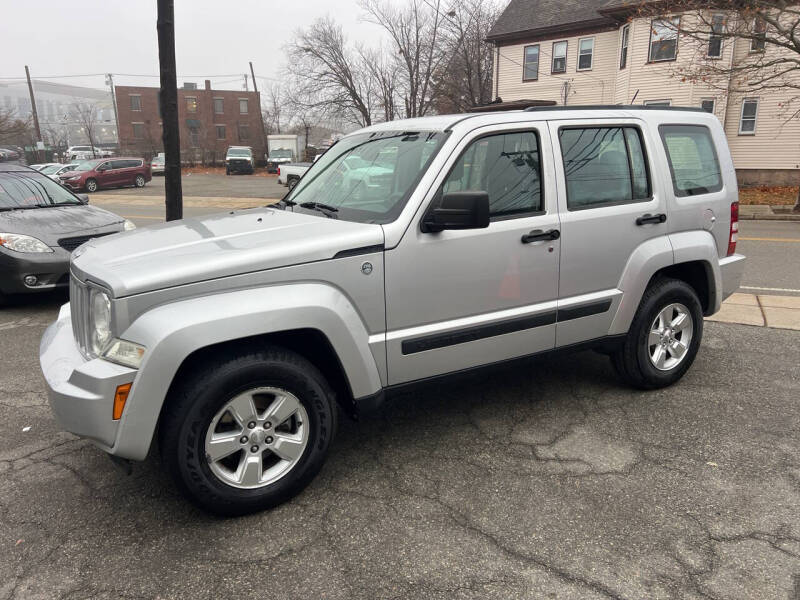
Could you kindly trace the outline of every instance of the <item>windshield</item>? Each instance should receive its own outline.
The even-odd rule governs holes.
[[[292,158],[292,151],[288,149],[275,149],[270,152],[270,158],[279,159],[288,158]]]
[[[73,170],[76,171],[82,172],[86,171],[90,171],[94,169],[94,167],[98,165],[100,161],[86,161],[77,164]]]
[[[38,169],[40,173],[47,175],[54,174],[57,170],[61,168],[61,165],[48,165]]]
[[[352,221],[382,224],[392,222],[400,213],[428,166],[447,138],[447,134],[440,132],[381,132],[358,134],[345,138],[329,149],[309,170],[285,200],[299,204],[315,202],[337,209],[336,218]]]
[[[229,149],[226,156],[233,157],[251,157],[252,153],[250,149]]]
[[[0,173],[0,210],[7,210],[53,206],[58,205],[81,205],[80,201],[63,187],[48,177],[38,172],[28,171],[9,171]]]

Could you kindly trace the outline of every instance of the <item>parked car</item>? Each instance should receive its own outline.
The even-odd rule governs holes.
[[[704,111],[621,106],[604,108],[570,107],[422,118],[374,125],[344,137],[323,156],[279,205],[184,220],[121,236],[92,240],[73,255],[71,299],[44,335],[39,355],[53,410],[65,429],[90,439],[118,461],[145,459],[157,434],[162,459],[184,493],[203,508],[220,514],[240,514],[277,505],[298,493],[321,468],[337,427],[337,406],[355,416],[410,386],[454,374],[557,350],[594,348],[609,355],[620,378],[637,389],[664,388],[682,379],[699,350],[705,321],[739,285],[745,258],[737,253],[738,191],[734,167],[720,120]],[[351,158],[392,172],[378,188],[364,186],[358,199],[348,175]]]
[[[252,149],[250,147],[236,146],[228,147],[225,160],[226,170],[226,175],[237,172],[251,174],[254,172],[254,161]]]
[[[66,164],[54,163],[43,167],[40,172],[46,175],[57,182],[61,184],[60,176],[65,173],[72,171],[78,167],[80,163],[78,162],[74,162]]]
[[[120,157],[112,159],[100,159],[81,162],[74,170],[63,173],[58,176],[62,184],[74,190],[84,190],[88,192],[94,192],[99,189],[106,188],[131,186],[142,187],[152,179],[150,167],[143,159],[131,157]]]
[[[67,161],[86,160],[97,158],[111,157],[114,153],[111,151],[102,149],[97,147],[87,146],[72,146],[67,149],[66,155]]]
[[[165,171],[165,157],[164,153],[160,153],[152,159],[151,164],[151,171],[152,175],[160,174],[163,175]]]
[[[278,184],[285,185],[291,190],[310,167],[313,163],[304,162],[306,163],[289,163],[278,166],[277,177]]]
[[[50,291],[68,286],[70,253],[87,240],[136,228],[133,224],[119,216],[97,207],[88,206],[86,199],[78,197],[43,174],[25,166],[6,164],[0,166],[0,306],[8,295]]]
[[[0,148],[0,162],[13,161],[19,160],[20,156],[19,151],[13,149],[7,148]]]

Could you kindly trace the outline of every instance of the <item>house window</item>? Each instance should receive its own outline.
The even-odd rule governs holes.
[[[751,41],[751,52],[757,52],[764,51],[766,46],[766,37],[767,23],[762,19],[757,17],[754,21],[753,26],[753,38]]]
[[[223,98],[213,98],[213,109],[215,114],[224,114],[224,105]]]
[[[134,139],[144,139],[144,123],[133,123],[132,125],[133,131],[133,135]]]
[[[551,73],[566,73],[566,62],[568,45],[568,41],[560,41],[553,44],[553,49],[552,66]]]
[[[240,142],[244,142],[249,140],[249,126],[246,124],[238,124],[238,136]]]
[[[524,60],[523,81],[533,81],[538,80],[540,47],[539,45],[534,45],[525,47],[524,52]]]
[[[130,107],[131,111],[141,111],[141,95],[130,95]]]
[[[190,138],[190,142],[192,147],[199,147],[199,128],[195,127],[189,127]]]
[[[651,188],[646,157],[640,131],[633,127],[561,128],[559,135],[567,189],[567,208],[571,211],[646,201],[651,198]]]
[[[225,140],[226,138],[226,129],[225,125],[217,125],[215,126],[216,132],[216,139],[221,140]]]
[[[757,119],[759,100],[757,99],[745,99],[742,104],[739,132],[740,135],[754,135],[756,132]]]
[[[703,110],[714,115],[715,111],[715,99],[702,99],[701,102],[701,106]]]
[[[651,24],[649,62],[658,62],[675,60],[677,55],[678,37],[678,33],[680,22],[680,17],[676,17],[669,19],[662,19],[654,20]]]
[[[657,100],[645,101],[644,104],[645,106],[662,107],[671,107],[671,100],[667,99],[668,100]]]
[[[196,113],[198,105],[196,97],[186,97],[186,106],[187,112],[192,113]]]
[[[248,99],[239,99],[239,106],[240,114],[248,114]]]
[[[711,58],[722,58],[722,34],[724,33],[725,25],[725,15],[712,15],[711,34],[709,38],[709,42],[707,56]]]
[[[586,38],[579,41],[579,50],[577,70],[592,70],[593,60],[594,38]]]
[[[627,65],[628,52],[630,31],[630,24],[623,26],[621,34],[622,38],[621,46],[620,61],[620,69],[625,69]]]

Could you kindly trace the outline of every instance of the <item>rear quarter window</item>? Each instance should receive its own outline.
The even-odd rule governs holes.
[[[659,129],[666,151],[671,173],[675,195],[679,197],[693,196],[717,192],[723,187],[718,155],[709,128],[699,125],[661,125]]]

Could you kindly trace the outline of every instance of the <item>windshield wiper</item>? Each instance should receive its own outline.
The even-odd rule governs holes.
[[[338,208],[333,206],[318,202],[306,202],[298,204],[302,208],[319,211],[331,218],[335,218],[334,213],[338,212]]]

